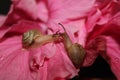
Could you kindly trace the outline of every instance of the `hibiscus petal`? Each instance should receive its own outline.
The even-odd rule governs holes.
[[[37,30],[41,32],[42,33],[44,33],[42,29],[38,24],[39,23],[35,22],[24,20],[20,20],[22,21],[17,21],[19,22],[9,27],[6,26],[2,27],[1,27],[0,32],[1,34],[0,35],[1,39],[6,33],[8,37],[9,36],[17,35],[20,34],[18,35],[22,34],[21,35],[25,32],[29,30],[33,30],[31,29],[36,30]]]
[[[77,75],[78,71],[71,62],[66,54],[63,53],[65,53],[63,47],[62,49],[60,45],[56,46],[60,48],[58,50],[57,48],[57,53],[51,58],[49,60],[47,64],[48,64],[48,77],[46,77],[50,80],[56,80],[62,78],[71,78],[76,75]]]
[[[3,25],[5,20],[6,20],[6,16],[2,15],[0,15],[0,27]]]
[[[37,17],[36,13],[37,15],[36,10],[37,12],[36,4],[35,0],[12,0],[14,6],[16,11],[20,10],[27,14],[31,17],[35,19],[37,18]],[[19,14],[18,11],[17,13]],[[20,11],[20,13],[21,13],[21,12]],[[23,15],[24,15],[24,14],[23,13]],[[21,16],[21,15],[20,14],[20,16]]]
[[[105,40],[106,38],[106,43],[107,49],[105,53],[98,53],[104,57],[102,58],[106,58],[104,59],[109,63],[112,70],[112,71],[119,80],[120,76],[119,78],[120,74],[119,76],[120,72],[119,74],[120,70],[119,72],[120,69],[118,68],[119,64],[119,58],[120,54],[119,56],[120,50],[120,41],[119,43],[120,39],[119,37],[120,31],[119,33],[120,29],[120,23],[119,25],[120,18],[120,14],[119,12],[113,16],[112,17],[108,22],[106,25],[102,25],[100,26],[96,25],[92,31],[88,36],[87,43],[88,43],[92,40],[93,40],[98,36],[104,35]],[[94,57],[97,55],[93,55]],[[89,57],[88,55],[87,57]]]
[[[20,41],[18,37],[13,37],[15,38],[11,38],[6,40],[0,44],[1,47],[0,52],[1,50],[0,57],[1,55],[0,61],[0,65],[1,63],[0,68],[1,68],[0,71],[0,75],[1,75],[0,79],[3,80],[3,79],[6,80],[9,78],[9,80],[14,80],[18,78],[20,73],[21,74],[23,74],[19,71],[23,69],[23,63],[22,58],[23,60],[24,58],[25,62],[27,61],[25,59],[28,59],[23,57],[24,56],[27,54],[23,54],[24,55],[20,57],[18,56],[22,55],[22,50],[20,52],[20,47],[22,46],[18,44],[20,44],[19,40]],[[11,45],[12,45],[12,47],[8,47]]]
[[[73,0],[66,0],[68,1],[64,0],[56,1],[54,0],[50,0],[52,1],[48,1],[49,13],[50,11],[49,15],[50,13],[49,19],[55,22],[58,22],[58,21],[61,22],[64,20],[74,19],[77,18],[77,19],[86,15],[87,13],[88,12],[89,12],[95,1],[96,0],[90,0],[92,1],[86,0],[80,0],[82,1],[77,0],[71,1]],[[86,3],[86,7],[85,5]],[[55,18],[55,21],[54,20]]]
[[[4,27],[6,28],[1,27],[0,30],[0,40],[5,34],[6,33],[12,28],[8,28]]]
[[[40,27],[37,22],[34,22],[26,20],[21,20],[16,24],[15,24],[12,26],[10,27],[12,27],[10,31],[8,32],[15,32],[22,33],[22,34],[27,31],[30,30],[35,29],[42,32],[41,28]]]
[[[106,54],[102,54],[102,55],[105,59],[110,65],[112,71],[115,75],[117,78],[118,79],[120,79],[120,67],[119,69],[120,63],[120,47],[118,43],[117,45],[117,43],[113,38],[109,37],[107,37],[107,53]]]
[[[39,79],[43,80],[45,79],[47,74],[45,73],[48,71],[44,71],[48,69],[44,67],[48,66],[44,64],[44,66],[39,68],[41,69],[37,71],[39,72],[34,72],[30,70],[29,61],[31,56],[28,50],[22,48],[21,41],[21,37],[19,36],[17,37],[12,37],[5,40],[1,43],[0,44],[0,65],[1,63],[0,68],[0,77],[1,75],[0,79],[3,80],[8,80],[9,77],[9,80],[28,80],[26,79],[32,80],[36,79],[37,80],[41,80]],[[12,45],[11,47],[9,46]]]

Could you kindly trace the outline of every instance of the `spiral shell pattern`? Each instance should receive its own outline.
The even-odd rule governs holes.
[[[37,35],[39,35],[39,32],[35,30],[31,30],[29,31],[24,33],[22,37],[22,42],[24,46],[31,46],[34,42],[34,37]]]

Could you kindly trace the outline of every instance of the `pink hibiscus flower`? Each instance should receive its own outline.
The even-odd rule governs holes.
[[[59,32],[64,32],[62,28],[57,26],[60,21],[63,25],[64,23],[65,28],[73,43],[78,43],[85,47],[86,51],[86,55],[85,59],[83,63],[83,66],[90,66],[95,61],[96,57],[100,54],[110,65],[113,72],[119,80],[120,78],[120,68],[118,67],[120,62],[119,60],[120,54],[119,56],[120,51],[119,48],[120,48],[119,44],[120,44],[118,35],[120,34],[119,29],[120,31],[119,19],[120,15],[119,13],[120,7],[120,3],[116,0],[110,0],[112,1],[106,0],[58,0],[60,1],[52,0],[12,0],[12,3],[11,8],[7,16],[0,20],[0,26],[1,24],[0,31],[0,80],[34,80],[32,79],[39,80],[64,80],[69,79],[77,75],[77,74],[79,70],[75,68],[68,56],[67,56],[63,43],[49,43],[40,47],[31,50],[27,49],[24,49],[22,45],[22,37],[23,33],[29,30],[33,29],[37,29],[41,31],[43,33],[47,35],[49,34],[53,34],[59,30],[61,31]],[[116,28],[113,27],[115,26]]]

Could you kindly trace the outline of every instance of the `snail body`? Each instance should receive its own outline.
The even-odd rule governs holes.
[[[66,49],[68,55],[72,62],[75,66],[77,68],[79,68],[83,61],[85,56],[85,52],[86,53],[84,49],[80,44],[76,43],[72,43],[72,42],[67,33],[63,25],[59,23],[59,26],[60,24],[63,28],[65,32],[60,34],[62,36],[64,45]]]
[[[59,39],[59,36],[58,35],[54,35],[50,34],[51,35],[45,35],[36,30],[30,30],[26,32],[25,32],[22,37],[23,48],[24,46],[25,48],[28,47],[35,47],[43,45],[47,43],[49,43],[55,41]]]

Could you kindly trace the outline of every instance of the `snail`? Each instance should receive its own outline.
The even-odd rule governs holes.
[[[83,61],[85,56],[85,52],[86,54],[85,50],[80,44],[76,43],[72,43],[72,42],[67,33],[64,27],[61,23],[57,23],[60,25],[61,25],[65,32],[64,33],[60,33],[60,35],[63,39],[63,43],[66,49],[68,56],[71,60],[73,64],[74,64],[76,68],[79,68]]]
[[[33,47],[31,48],[43,45],[50,42],[57,41],[59,39],[59,35],[56,34],[55,36],[54,34],[52,35],[53,34],[45,35],[41,33],[37,30],[30,30],[28,31],[23,34],[22,39],[23,47],[28,48]]]
[[[83,61],[85,56],[85,52],[86,54],[85,50],[80,44],[76,43],[72,43],[72,42],[67,33],[64,27],[61,23],[57,23],[60,25],[61,25],[65,32],[63,33],[57,33],[56,31],[56,34],[43,35],[43,34],[36,30],[30,30],[24,33],[22,37],[22,42],[24,47],[34,47],[38,46],[43,45],[50,42],[61,40],[62,37],[63,43],[64,45],[68,55],[72,62],[75,66],[77,68],[79,68]]]

